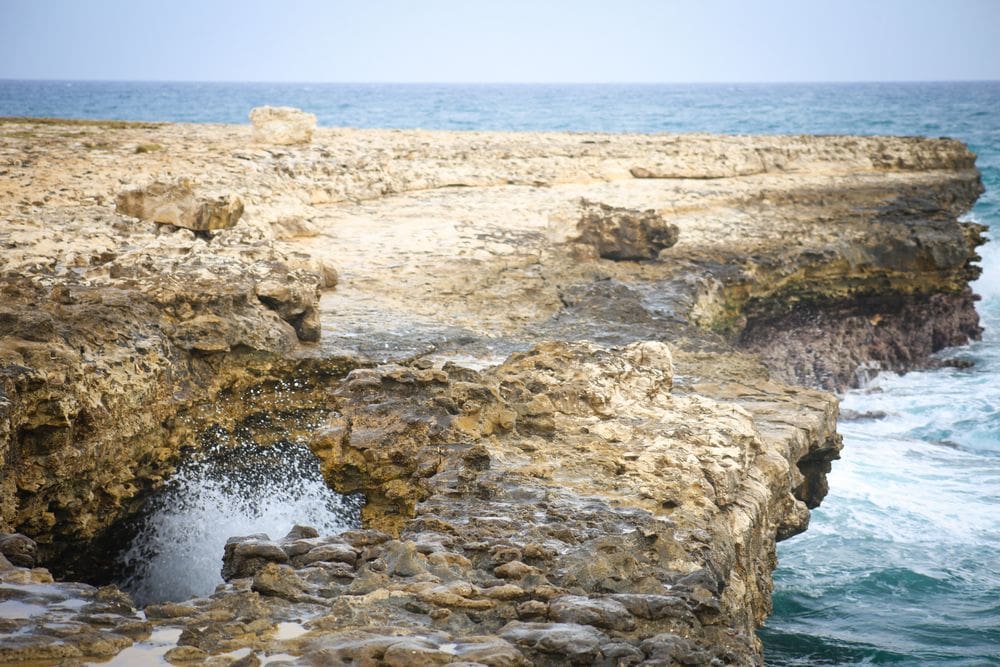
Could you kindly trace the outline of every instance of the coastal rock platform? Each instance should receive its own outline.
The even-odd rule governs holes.
[[[827,490],[825,476],[840,449],[835,392],[856,384],[875,369],[904,370],[934,363],[931,353],[980,335],[971,292],[982,227],[957,221],[983,191],[972,152],[953,140],[887,137],[542,134],[316,129],[309,144],[267,144],[247,126],[4,119],[0,132],[0,533],[21,533],[37,543],[36,563],[0,558],[0,664],[75,664],[152,652],[175,664],[720,664],[761,665],[763,650],[754,632],[769,613],[776,541],[800,533]],[[103,583],[117,524],[132,515],[210,429],[250,432],[262,443],[289,438],[308,445],[333,489],[364,494],[363,528],[329,536],[300,525],[288,535],[234,536],[218,563],[227,580],[208,598],[149,605],[137,616],[127,595]],[[114,207],[120,193],[178,179],[243,204],[231,227],[194,231],[125,215]]]

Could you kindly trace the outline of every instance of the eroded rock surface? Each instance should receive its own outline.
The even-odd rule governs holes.
[[[18,653],[12,660],[92,659],[155,646],[176,664],[287,654],[305,662],[539,664],[759,664],[760,648],[752,630],[768,614],[775,542],[805,529],[839,450],[834,396],[788,383],[840,389],[856,381],[859,369],[917,367],[935,350],[979,335],[970,291],[981,227],[956,221],[982,191],[972,154],[958,142],[917,138],[637,136],[316,130],[309,144],[258,141],[251,127],[0,121],[0,529],[36,540],[41,563],[67,574],[85,572],[68,557],[135,508],[204,429],[269,429],[262,443],[293,435],[310,446],[334,488],[366,494],[365,530],[322,536],[302,526],[290,535],[234,539],[219,558],[229,583],[211,598],[147,607],[141,627],[122,626],[109,645],[88,643],[98,618],[75,619],[72,654]],[[203,239],[188,230],[123,217],[113,203],[124,182],[166,182],[177,177],[241,198],[246,211],[233,226]],[[55,642],[34,613],[5,622],[23,651]],[[47,593],[46,574],[5,558],[4,570]],[[581,199],[602,203],[591,238],[580,238]],[[66,606],[39,602],[46,615]]]
[[[249,116],[254,132],[254,138],[257,142],[279,145],[302,144],[311,142],[316,125],[316,116],[291,107],[282,107],[265,106],[252,109]]]
[[[615,260],[648,260],[657,258],[661,251],[674,245],[678,239],[678,227],[668,222],[653,209],[641,211],[609,206],[605,204],[583,200],[581,204],[581,217],[576,227],[580,234],[576,241],[595,246],[600,257]]]
[[[198,194],[190,181],[184,179],[174,182],[155,182],[143,187],[136,187],[122,191],[116,198],[117,213],[163,224],[168,224],[198,232],[205,232],[231,228],[237,223],[244,210],[242,201],[237,197],[230,195],[205,196]]]

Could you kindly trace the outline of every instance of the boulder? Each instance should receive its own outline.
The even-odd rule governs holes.
[[[144,187],[131,188],[120,193],[116,199],[116,210],[122,214],[162,224],[168,224],[198,232],[227,229],[234,226],[243,214],[244,206],[241,199],[233,195],[200,195],[189,180],[182,179],[172,183],[156,181]]]
[[[316,116],[291,107],[280,107],[264,106],[252,109],[249,115],[253,128],[254,140],[260,143],[287,145],[310,143],[316,124]]]
[[[31,568],[35,567],[37,558],[37,545],[33,540],[24,535],[17,533],[0,535],[0,555],[6,557],[10,564],[21,567]]]
[[[569,664],[595,664],[602,655],[601,644],[608,641],[608,636],[590,626],[571,623],[541,623],[512,621],[496,632],[501,638],[523,649],[541,654],[554,655]]]
[[[614,260],[643,260],[656,259],[660,251],[676,244],[679,234],[677,226],[668,222],[653,209],[643,210],[615,207],[601,203],[581,200],[582,214],[577,224],[578,242],[594,246],[601,257]]]
[[[269,540],[266,535],[260,534],[251,536],[230,538],[227,542],[224,549],[222,575],[223,579],[227,581],[237,578],[251,577],[269,563],[287,563],[289,559],[287,555],[280,545]]]
[[[553,620],[565,623],[574,623],[627,632],[635,629],[636,622],[624,604],[613,599],[589,598],[585,596],[563,596],[552,602],[550,606],[550,615]]]

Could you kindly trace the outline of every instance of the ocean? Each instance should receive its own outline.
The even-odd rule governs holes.
[[[775,575],[774,613],[760,632],[768,665],[1000,665],[1000,251],[988,244],[981,251],[984,274],[974,287],[983,298],[978,307],[985,330],[983,341],[945,354],[975,361],[973,367],[879,376],[869,386],[847,393],[842,406],[859,413],[885,413],[881,418],[841,421],[846,446],[830,477],[831,493],[813,516],[809,531],[779,545],[780,566]],[[227,123],[246,123],[249,108],[267,103],[295,106],[315,113],[323,126],[569,131],[880,134],[951,136],[967,142],[976,153],[987,190],[968,217],[1000,231],[1000,82],[816,84],[569,85],[292,84],[0,81],[0,115]]]

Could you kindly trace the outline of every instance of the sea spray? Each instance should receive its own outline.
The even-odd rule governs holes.
[[[140,606],[163,601],[177,601],[210,594],[222,580],[220,573],[225,542],[231,536],[261,533],[280,539],[296,524],[312,525],[322,534],[334,534],[360,526],[360,510],[363,500],[358,495],[344,496],[331,490],[324,482],[315,456],[302,444],[284,440],[265,447],[249,441],[233,445],[221,441],[185,459],[163,488],[148,500],[141,514],[139,530],[119,559],[124,576],[120,583]]]
[[[767,665],[920,664],[976,665],[997,664],[1000,609],[1000,521],[995,510],[1000,504],[1000,324],[1000,250],[992,241],[980,249],[984,272],[972,288],[983,297],[978,308],[985,329],[983,340],[964,348],[944,350],[940,356],[973,362],[971,367],[879,375],[867,386],[843,396],[842,413],[861,417],[842,421],[839,426],[846,446],[830,477],[831,493],[814,515],[808,532],[779,546],[780,567],[776,574],[775,611],[762,634]]]

